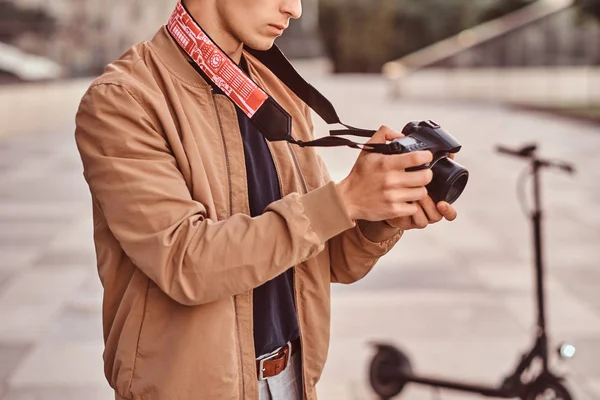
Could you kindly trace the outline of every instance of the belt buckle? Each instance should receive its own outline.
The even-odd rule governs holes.
[[[286,342],[286,347],[288,347],[286,365],[285,369],[287,369],[291,363],[292,353],[292,344],[290,340],[287,344]]]
[[[268,379],[264,377],[264,362],[269,361],[273,359],[282,351],[283,347],[274,352],[274,353],[260,360],[259,361],[258,381],[262,381]],[[291,356],[292,346],[291,342],[287,342],[284,347],[288,348],[286,364],[285,369],[287,369],[291,362]]]

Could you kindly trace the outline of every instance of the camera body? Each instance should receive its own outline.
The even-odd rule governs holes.
[[[429,196],[436,202],[445,201],[451,204],[455,202],[465,189],[470,172],[450,158],[450,154],[458,153],[462,146],[453,136],[436,123],[430,120],[409,122],[402,131],[405,137],[393,140],[390,144],[391,154],[402,154],[417,151],[429,150],[434,154],[432,162],[419,166],[407,169],[407,171],[411,171],[429,168],[433,170],[433,176],[431,183],[427,185]]]

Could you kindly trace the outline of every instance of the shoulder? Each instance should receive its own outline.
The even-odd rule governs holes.
[[[130,48],[118,59],[106,66],[102,74],[93,81],[84,96],[84,99],[89,98],[93,98],[97,101],[111,99],[105,99],[104,97],[118,94],[129,97],[141,103],[144,97],[144,93],[149,91],[153,81],[153,72],[147,61],[149,51],[147,42],[143,42],[135,45]]]
[[[132,135],[134,130],[155,130],[158,125],[151,103],[154,81],[144,53],[148,51],[144,42],[130,48],[118,59],[107,66],[102,74],[93,81],[83,96],[79,104],[75,119],[76,128],[75,133],[76,137],[79,141],[84,137],[106,140],[111,137],[124,135],[123,129],[127,128],[128,135]]]
[[[106,66],[104,72],[93,81],[83,96],[79,105],[77,114],[79,123],[80,115],[88,115],[95,118],[106,118],[116,114],[123,116],[137,114],[151,114],[151,105],[152,93],[156,92],[155,81],[151,68],[148,64],[147,42],[137,44],[126,51],[120,58]]]

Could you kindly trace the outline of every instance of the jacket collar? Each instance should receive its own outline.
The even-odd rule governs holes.
[[[200,75],[190,63],[193,62],[189,56],[177,43],[171,36],[166,26],[163,26],[149,43],[150,47],[169,71],[176,77],[181,80],[190,85],[210,89],[211,85]],[[244,49],[243,54],[247,61],[251,78],[260,86],[265,89],[263,80],[258,75],[258,70],[255,64],[259,62],[247,52]]]

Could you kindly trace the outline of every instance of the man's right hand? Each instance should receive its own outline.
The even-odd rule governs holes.
[[[337,184],[338,191],[352,220],[382,221],[389,219],[414,215],[418,210],[417,205],[412,203],[423,199],[428,195],[425,186],[432,180],[432,171],[428,169],[410,172],[405,171],[405,169],[425,164],[432,161],[432,154],[429,150],[395,155],[387,155],[363,151],[357,159],[349,175],[341,182]],[[383,143],[402,137],[401,133],[392,130],[383,125],[373,136],[368,143]]]

